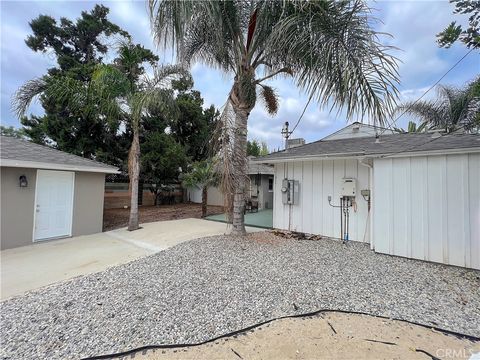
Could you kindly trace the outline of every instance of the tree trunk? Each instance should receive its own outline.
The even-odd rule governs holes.
[[[205,218],[207,215],[207,209],[208,191],[208,187],[206,186],[205,185],[202,189],[202,218]]]
[[[139,135],[137,126],[133,126],[133,138],[131,146],[129,153],[129,157],[128,162],[131,196],[130,202],[131,202],[128,230],[133,231],[139,229],[138,203],[139,183],[139,175],[140,167],[139,160],[140,156]]]
[[[233,174],[235,181],[235,189],[233,203],[232,235],[242,236],[246,234],[244,219],[245,203],[245,191],[247,172],[247,124],[249,111],[243,106],[234,106],[235,116],[235,133],[233,159]]]

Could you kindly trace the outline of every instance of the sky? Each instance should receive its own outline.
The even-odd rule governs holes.
[[[145,1],[120,0],[116,1],[0,1],[1,20],[1,104],[0,123],[5,126],[21,127],[20,123],[11,110],[12,95],[26,81],[44,75],[47,69],[56,65],[55,57],[48,53],[44,54],[34,52],[26,46],[24,40],[31,33],[28,22],[42,13],[58,19],[62,17],[77,19],[83,10],[91,10],[96,3],[101,3],[110,8],[109,19],[130,33],[136,43],[140,43],[156,52],[165,64],[173,61],[171,54],[167,55],[154,45]],[[454,20],[461,24],[467,24],[465,16],[453,15],[454,6],[447,1],[413,1],[382,1],[370,2],[375,17],[382,21],[375,26],[378,31],[390,33],[393,38],[383,37],[384,43],[400,48],[392,54],[400,59],[399,70],[401,81],[399,86],[401,102],[417,99],[456,63],[468,50],[463,44],[456,44],[447,50],[437,47],[435,35]],[[281,129],[285,121],[296,123],[308,100],[307,96],[296,88],[292,81],[280,77],[268,83],[275,88],[280,98],[279,112],[273,117],[268,115],[259,102],[250,115],[248,129],[248,138],[266,142],[272,151],[282,146]],[[320,107],[312,100],[292,137],[303,137],[308,142],[318,140],[360,118],[347,119],[343,113]],[[223,106],[232,83],[232,76],[196,63],[191,68],[195,89],[200,90],[207,108],[211,103],[219,108]],[[473,52],[442,80],[442,84],[461,86],[480,74],[480,57],[478,52]],[[33,103],[28,113],[41,114],[43,108],[37,103]],[[410,118],[404,115],[397,125],[404,127]],[[424,99],[430,99],[436,95],[432,90]]]

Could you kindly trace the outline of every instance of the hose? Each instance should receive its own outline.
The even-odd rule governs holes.
[[[366,315],[382,319],[386,319],[400,321],[423,327],[423,328],[432,329],[442,333],[454,336],[460,339],[465,339],[476,342],[480,341],[480,337],[476,337],[471,335],[462,334],[457,332],[406,320],[378,315],[374,315],[364,312],[347,311],[341,310],[323,309],[301,314],[289,315],[275,318],[258,323],[239,330],[224,334],[202,342],[197,343],[183,344],[148,345],[121,352],[94,356],[83,358],[83,360],[93,360],[108,359],[118,357],[125,357],[141,351],[144,351],[156,349],[172,349],[188,347],[194,347],[207,344],[212,343],[221,339],[244,333],[255,328],[259,327],[277,320],[292,318],[298,318],[315,316],[324,312],[330,312],[347,314]],[[417,350],[421,352],[423,350]]]

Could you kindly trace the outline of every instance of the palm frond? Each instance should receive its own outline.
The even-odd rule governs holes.
[[[47,88],[47,83],[45,78],[36,78],[28,81],[17,90],[12,99],[12,109],[19,118],[23,116],[34,99],[41,95]]]
[[[399,113],[407,113],[417,117],[421,119],[422,121],[434,126],[443,126],[445,122],[445,114],[442,106],[437,105],[433,102],[422,101],[418,102],[410,102],[404,103],[398,106],[395,110],[394,114]]]
[[[291,65],[298,86],[313,95],[322,106],[330,102],[336,107],[345,108],[349,117],[355,113],[361,116],[367,116],[382,125],[393,111],[398,95],[396,87],[399,81],[397,67],[397,59],[389,53],[395,48],[380,44],[379,34],[372,29],[370,9],[360,0],[348,1],[294,2],[297,10],[291,15],[276,25],[274,45],[284,52],[273,53],[267,60],[271,63]]]

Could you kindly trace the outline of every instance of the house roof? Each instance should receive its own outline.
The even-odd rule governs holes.
[[[320,140],[332,140],[348,138],[357,137],[362,137],[375,136],[376,132],[381,132],[385,134],[392,134],[393,130],[374,125],[363,123],[356,121],[338,130],[333,133],[328,135]]]
[[[51,148],[47,146],[35,144],[26,140],[5,136],[0,136],[0,166],[9,167],[38,168],[42,169],[63,170],[108,173],[118,173],[119,168],[102,163],[84,158]]]
[[[362,137],[333,140],[321,140],[301,146],[273,153],[266,156],[257,158],[256,162],[269,163],[305,158],[328,158],[363,157],[408,156],[418,153],[480,152],[480,134],[463,134],[415,133],[402,133],[400,134],[384,135],[380,136],[378,140],[374,137]]]

